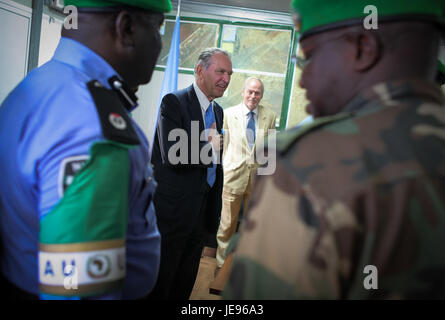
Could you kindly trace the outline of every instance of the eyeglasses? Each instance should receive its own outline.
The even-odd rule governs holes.
[[[303,71],[311,61],[311,58],[307,58],[299,56],[298,56],[295,54],[291,56],[291,59],[292,63],[296,64],[297,67]],[[316,45],[316,47],[320,48],[323,45],[334,40],[338,40],[340,38],[344,36],[344,34],[341,35],[324,41],[323,41]]]
[[[311,62],[311,60],[310,58],[306,58],[298,56],[294,54],[294,55],[291,56],[291,60],[293,64],[297,64],[296,65],[299,69],[304,70],[307,65]]]

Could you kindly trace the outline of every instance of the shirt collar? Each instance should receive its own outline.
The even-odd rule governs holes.
[[[111,77],[117,75],[121,80],[122,78],[106,60],[92,50],[75,40],[63,37],[62,37],[54,54],[53,59],[72,66],[84,73],[92,79],[98,80],[105,88],[111,89],[108,80]]]
[[[193,84],[194,89],[201,107],[204,111],[206,111],[210,104],[210,102],[206,96],[199,87],[196,83],[196,81],[194,81]]]
[[[253,115],[258,115],[258,105],[254,110],[250,110],[244,103],[242,103],[242,107],[243,113],[245,116],[249,116],[248,115],[251,111],[255,114]]]

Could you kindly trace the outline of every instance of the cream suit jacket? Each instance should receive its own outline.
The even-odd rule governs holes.
[[[258,122],[256,132],[255,146],[251,149],[248,144],[246,136],[246,123],[243,103],[224,110],[224,148],[223,159],[224,181],[224,191],[234,194],[241,194],[245,193],[250,180],[255,173],[258,166],[254,161],[256,148],[264,143],[269,129],[275,129],[276,115],[270,110],[260,105],[258,107]]]

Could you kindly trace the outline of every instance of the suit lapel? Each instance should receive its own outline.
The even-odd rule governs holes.
[[[195,91],[193,87],[193,85],[191,85],[187,90],[188,92],[189,102],[188,106],[191,120],[194,121],[199,121],[199,132],[202,132],[205,128],[204,121],[200,104]]]
[[[258,108],[258,128],[264,130],[266,130],[267,125],[266,120],[266,116],[264,112],[263,111],[263,106],[259,105]]]
[[[240,132],[241,130],[241,134],[243,141],[243,143],[248,151],[253,151],[254,148],[251,149],[248,143],[246,133],[246,125],[245,118],[246,116],[244,112],[245,111],[244,108],[245,108],[242,103],[238,105],[238,112],[233,113],[235,114],[236,121],[239,123]]]
[[[216,126],[218,133],[221,133],[222,128],[223,124],[223,118],[222,107],[220,106],[215,102],[213,102],[214,106],[214,111],[216,123]]]
[[[267,123],[266,114],[264,111],[264,107],[260,105],[258,105],[258,129],[256,133],[255,147],[256,146],[257,147],[260,142],[262,143],[264,139],[264,135],[267,131]]]

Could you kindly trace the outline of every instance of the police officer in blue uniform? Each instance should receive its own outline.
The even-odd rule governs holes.
[[[2,292],[8,298],[37,299],[136,299],[146,296],[154,285],[158,273],[160,253],[160,240],[152,199],[155,189],[148,153],[148,142],[142,131],[131,118],[130,113],[137,105],[135,93],[138,86],[149,82],[161,47],[159,29],[164,19],[163,13],[171,10],[170,0],[66,0],[65,5],[77,5],[79,14],[77,30],[62,30],[62,37],[53,58],[43,66],[32,71],[9,95],[0,108],[0,228],[1,242],[0,255],[1,273],[3,277]]]

